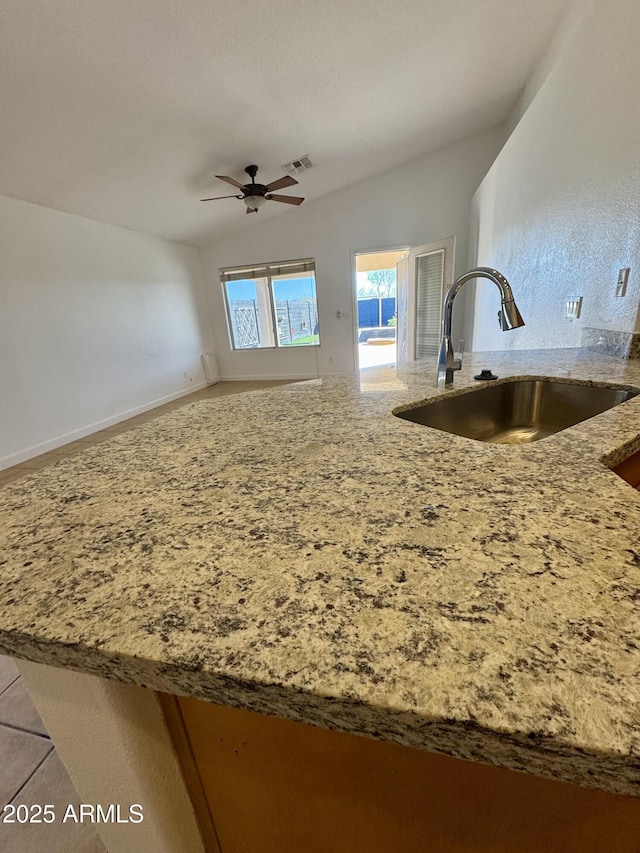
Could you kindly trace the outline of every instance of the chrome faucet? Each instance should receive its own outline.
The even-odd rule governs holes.
[[[511,288],[506,278],[499,271],[486,267],[477,267],[463,274],[449,288],[444,298],[442,326],[442,338],[438,360],[437,379],[437,388],[453,387],[453,379],[454,371],[461,369],[461,360],[455,360],[451,338],[453,304],[456,296],[464,284],[473,278],[486,278],[494,282],[501,292],[501,308],[498,312],[498,319],[501,330],[504,331],[524,326],[525,324],[516,305]]]

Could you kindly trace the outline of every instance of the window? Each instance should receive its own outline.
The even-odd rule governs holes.
[[[315,265],[312,258],[250,267],[220,269],[232,349],[237,350],[320,345],[319,335],[315,275]]]

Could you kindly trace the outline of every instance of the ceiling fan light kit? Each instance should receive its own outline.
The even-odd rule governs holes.
[[[257,212],[257,210],[265,204],[267,199],[263,196],[259,195],[250,195],[244,197],[244,201],[247,207]]]
[[[235,197],[243,200],[246,205],[246,213],[257,212],[266,202],[271,200],[292,205],[300,205],[305,199],[301,197],[275,194],[272,191],[295,185],[299,182],[290,176],[285,176],[267,185],[256,183],[255,179],[258,169],[257,165],[250,165],[245,168],[245,172],[250,176],[251,182],[244,185],[235,179],[228,176],[216,175],[216,177],[236,187],[242,191],[242,195],[227,196],[208,198],[200,201],[209,201]]]

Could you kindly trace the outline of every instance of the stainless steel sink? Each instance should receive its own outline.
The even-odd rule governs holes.
[[[394,410],[396,416],[413,422],[475,440],[503,444],[519,444],[537,441],[599,414],[639,394],[640,390],[621,386],[598,386],[575,380],[559,382],[550,378],[540,377],[532,379],[520,379],[508,380],[453,396],[448,396],[404,411]]]

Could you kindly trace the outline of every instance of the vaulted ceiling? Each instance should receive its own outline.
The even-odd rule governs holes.
[[[199,198],[234,192],[213,175],[228,174],[245,182],[244,166],[257,162],[264,184],[282,176],[282,164],[309,153],[316,167],[299,176],[300,186],[288,191],[312,200],[505,120],[570,2],[563,0],[326,0],[1,0],[0,19],[0,193],[196,246],[274,215],[295,216],[298,208],[270,202],[257,214],[246,216],[243,202],[233,199],[203,204]]]

